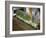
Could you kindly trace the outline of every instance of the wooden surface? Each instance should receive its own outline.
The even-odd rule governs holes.
[[[13,18],[13,31],[17,31],[28,30],[34,30],[37,29],[28,24],[19,19],[15,16]]]

